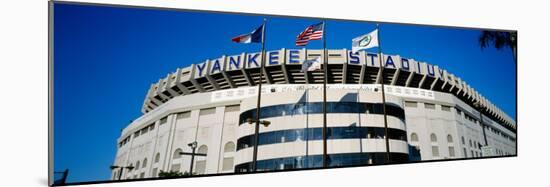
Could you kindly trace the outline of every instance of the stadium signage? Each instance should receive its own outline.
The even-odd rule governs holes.
[[[193,69],[195,78],[216,74],[225,71],[231,71],[254,68],[259,68],[261,61],[261,54],[257,52],[255,53],[243,53],[239,55],[223,56],[221,58],[210,60],[200,63],[195,64]],[[392,69],[426,75],[432,77],[444,79],[448,79],[447,72],[439,67],[412,59],[400,57],[399,55],[389,55],[383,54],[384,69]],[[282,50],[266,51],[266,66],[283,65],[281,64],[292,65],[301,65],[306,58],[310,59],[320,55],[309,51],[321,51],[319,50],[280,49]],[[350,50],[345,50],[346,55],[340,55],[343,50],[329,50],[329,63],[345,63],[351,65],[365,65],[368,67],[380,67],[378,54],[361,51],[353,54]]]

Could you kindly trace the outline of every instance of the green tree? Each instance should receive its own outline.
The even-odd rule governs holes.
[[[176,177],[183,176],[183,173],[182,173],[178,171],[166,171],[160,170],[160,171],[158,175],[158,176],[162,178],[171,177]]]
[[[514,59],[517,64],[517,32],[508,31],[510,32],[502,31],[492,31],[484,30],[486,31],[482,31],[480,35],[478,40],[479,44],[482,49],[491,45],[492,45],[497,49],[501,50],[500,49],[508,47],[512,49],[514,57]]]
[[[165,171],[161,170],[158,175],[161,178],[178,177],[182,177],[191,176],[191,174],[187,171],[186,171],[183,173],[179,171]],[[193,175],[196,175],[196,173],[193,173]]]

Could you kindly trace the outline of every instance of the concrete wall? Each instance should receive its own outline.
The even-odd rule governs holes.
[[[232,166],[252,161],[252,147],[236,150],[237,139],[254,133],[254,125],[245,124],[237,125],[239,116],[242,112],[256,107],[257,87],[249,87],[179,96],[172,99],[135,120],[123,130],[117,142],[119,146],[113,164],[121,166],[135,166],[138,161],[140,165],[133,170],[124,170],[123,178],[155,177],[153,173],[175,169],[182,172],[189,171],[190,156],[185,155],[173,157],[178,148],[185,152],[192,152],[187,143],[198,141],[198,150],[202,146],[208,146],[207,157],[196,157],[194,171],[207,174],[233,172],[233,168],[223,170],[224,159],[228,164],[233,160]],[[469,141],[484,144],[482,129],[479,120],[479,114],[474,109],[451,94],[433,91],[422,93],[404,87],[386,86],[386,100],[405,109],[405,123],[394,116],[388,116],[388,127],[406,130],[408,142],[390,140],[390,152],[408,153],[408,144],[420,147],[421,160],[464,158],[463,150],[466,149],[466,157],[481,157],[481,151],[477,146],[469,145]],[[308,94],[305,94],[305,85],[265,85],[262,96],[262,106],[295,103],[305,97],[308,102],[322,102],[322,91],[320,85],[309,85]],[[322,141],[298,141],[259,146],[258,160],[291,156],[322,154]],[[327,92],[327,101],[352,101],[381,103],[380,85],[357,85],[349,87],[345,85],[333,85]],[[328,153],[385,152],[385,139],[337,139],[328,141]],[[308,114],[306,115],[289,115],[270,118],[272,124],[268,127],[261,126],[260,133],[288,129],[322,127],[322,114]],[[488,144],[503,154],[516,154],[515,134],[484,116]],[[383,127],[383,115],[373,114],[336,114],[328,113],[327,118],[329,127],[354,125],[372,127]],[[135,133],[153,125],[154,128],[135,137]],[[411,142],[411,133],[418,134],[419,142]],[[432,146],[438,146],[439,156],[433,156]],[[405,102],[417,102],[417,107],[406,107]],[[437,137],[437,142],[430,142],[430,136],[433,132]],[[449,155],[449,147],[454,147],[454,156]],[[120,146],[120,142],[130,136],[129,141]],[[425,108],[426,103],[434,105],[434,109]],[[112,178],[117,178],[118,170],[114,169]],[[447,135],[451,135],[452,143],[447,142]],[[449,111],[442,110],[442,106],[449,106]],[[155,158],[158,153],[159,161],[155,163]],[[147,164],[143,166],[144,159],[147,159]],[[475,120],[467,120],[466,115]],[[225,149],[229,142],[229,149]],[[464,145],[461,138],[465,139]]]

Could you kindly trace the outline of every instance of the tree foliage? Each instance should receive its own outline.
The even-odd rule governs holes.
[[[191,176],[191,174],[190,173],[186,171],[183,173],[179,171],[165,171],[161,170],[158,175],[158,176],[162,178],[179,177]],[[194,174],[196,174],[195,172]]]
[[[161,170],[158,175],[159,177],[163,178],[170,177],[174,177],[183,176],[183,173],[182,173],[178,171],[165,171]]]
[[[482,31],[482,32],[479,37],[479,43],[481,48],[483,48],[487,47],[492,44],[496,49],[500,49],[504,47],[510,47],[511,49],[515,49],[517,45],[517,32],[512,32],[490,31]]]

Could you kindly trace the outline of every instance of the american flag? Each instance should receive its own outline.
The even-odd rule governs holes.
[[[296,46],[303,46],[307,45],[310,40],[317,40],[322,39],[323,35],[323,22],[322,22],[309,26],[297,36],[296,41]]]

